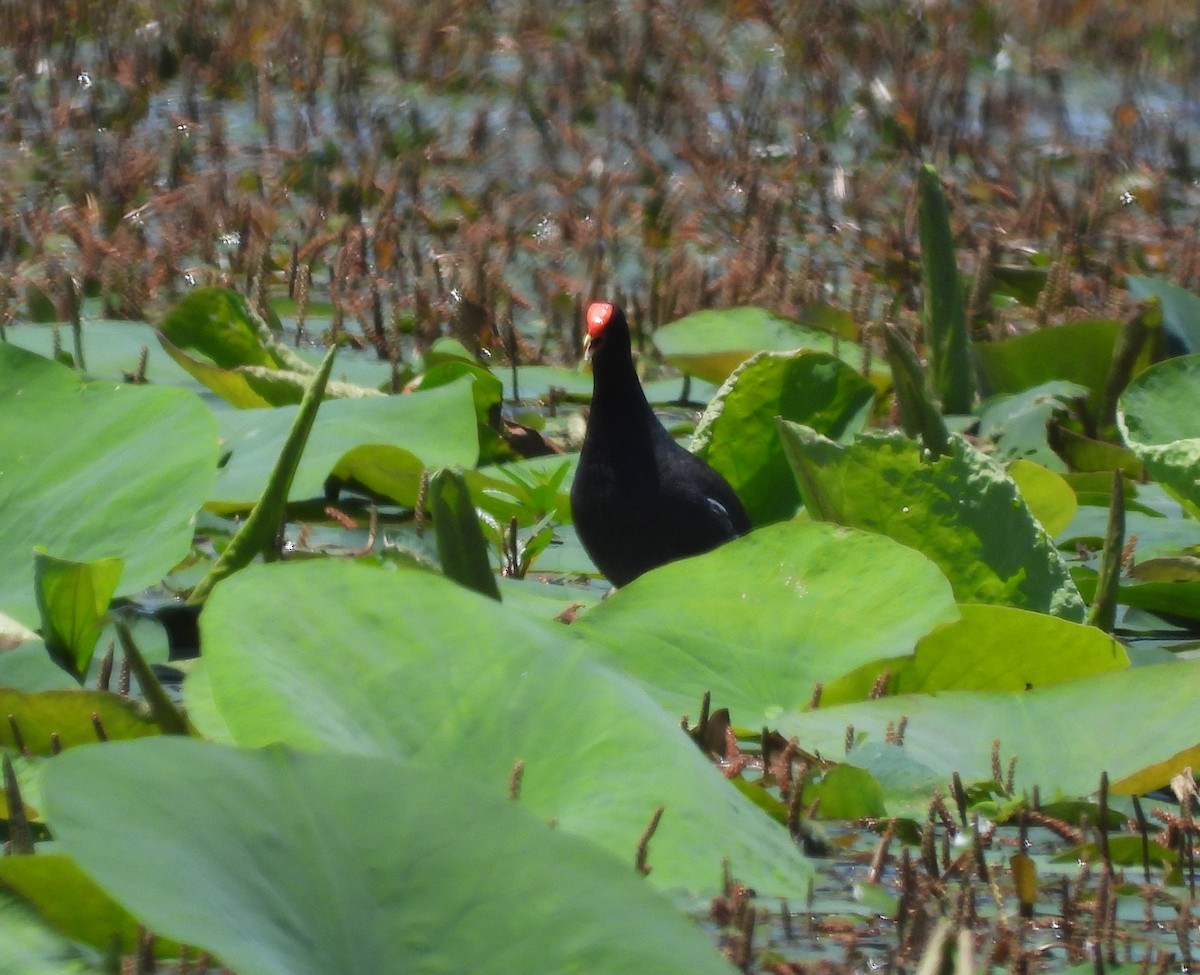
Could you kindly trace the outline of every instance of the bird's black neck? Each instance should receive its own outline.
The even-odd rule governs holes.
[[[612,348],[603,350],[608,355],[593,362],[594,388],[590,418],[586,438],[594,442],[606,441],[610,449],[616,449],[628,455],[643,458],[651,453],[654,432],[660,425],[647,400],[628,352],[623,355],[613,355],[620,350]]]

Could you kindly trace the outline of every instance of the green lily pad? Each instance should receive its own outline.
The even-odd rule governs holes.
[[[1118,422],[1126,441],[1145,465],[1149,475],[1173,490],[1192,507],[1193,513],[1200,512],[1200,353],[1164,361],[1143,372],[1126,389],[1119,399]]]
[[[195,350],[223,371],[240,366],[259,366],[277,368],[287,365],[269,344],[264,343],[255,323],[251,320],[245,298],[235,291],[213,287],[201,287],[187,294],[165,314],[159,325],[160,330],[170,341],[172,347]]]
[[[756,526],[794,516],[801,498],[775,427],[775,416],[807,424],[837,441],[862,431],[875,397],[875,387],[843,362],[825,353],[804,350],[791,353],[759,353],[741,365],[732,373],[708,407],[695,432],[692,449],[731,482]]]
[[[324,402],[311,432],[293,482],[290,499],[301,500],[321,495],[327,476],[338,471],[343,456],[363,444],[392,444],[418,456],[426,466],[474,466],[479,451],[472,378],[463,379],[419,393],[359,400],[342,399]],[[223,413],[220,417],[222,436],[232,454],[214,488],[209,507],[224,511],[247,507],[260,497],[268,475],[295,419],[297,406]]]
[[[1200,353],[1200,297],[1169,281],[1136,275],[1127,275],[1126,286],[1135,300],[1157,297],[1161,304],[1164,326],[1177,337],[1188,353]]]
[[[973,342],[973,352],[982,374],[987,391],[993,394],[1016,393],[1056,381],[1067,381],[1090,390],[1093,407],[1097,404],[1103,393],[1114,348],[1122,326],[1116,319],[1072,321],[1052,328],[1041,329],[997,342]]]
[[[339,482],[355,486],[409,508],[415,508],[425,465],[415,454],[400,447],[384,444],[363,444],[346,451],[333,467],[330,475]]]
[[[62,669],[53,663],[42,641],[36,638],[0,653],[0,686],[28,693],[43,690],[64,690],[78,687],[77,683]]]
[[[159,324],[158,340],[166,353],[185,371],[234,406],[243,409],[300,403],[317,369],[288,347],[251,315],[245,297],[232,290],[204,286],[189,293],[166,313]],[[358,398],[384,395],[377,389],[332,380],[326,384],[325,395],[331,398]]]
[[[868,771],[849,764],[838,764],[822,775],[818,781],[806,784],[803,797],[805,805],[819,801],[817,817],[823,819],[860,819],[887,815],[881,786]]]
[[[43,635],[47,649],[60,665],[79,680],[86,674],[107,616],[109,605],[118,586],[123,566],[119,559],[102,559],[86,563],[52,558],[40,546],[35,551],[35,582]]]
[[[1163,613],[1188,619],[1200,619],[1200,581],[1172,581],[1122,582],[1118,589],[1118,599],[1121,604],[1157,613]],[[1079,577],[1079,590],[1087,597],[1093,596],[1096,586],[1096,576],[1090,572]]]
[[[945,775],[916,760],[900,745],[881,740],[866,740],[853,746],[853,765],[869,772],[882,791],[888,816],[923,820],[927,815],[930,797],[934,791],[946,789]]]
[[[1006,466],[1007,473],[1017,485],[1032,514],[1051,537],[1058,537],[1073,520],[1078,509],[1078,503],[1075,493],[1067,482],[1060,474],[1029,460],[1017,460]]]
[[[46,770],[43,790],[55,835],[80,866],[150,929],[209,951],[242,975],[356,975],[386,970],[554,973],[585,970],[616,975],[632,971],[729,973],[705,935],[637,877],[634,870],[567,832],[552,829],[520,804],[445,771],[408,767],[377,757],[297,753],[281,747],[251,753],[193,739],[105,745],[64,755]],[[563,897],[568,889],[587,890],[586,898]]]
[[[57,931],[104,952],[115,946],[123,954],[132,954],[138,950],[142,933],[136,920],[88,877],[71,858],[60,853],[40,853],[36,855],[10,856],[0,859],[0,881],[36,908],[41,916]],[[178,955],[179,945],[160,939],[155,946],[156,957],[167,958]]]
[[[861,350],[853,343],[844,340],[836,341],[830,333],[800,325],[761,308],[748,306],[720,311],[708,310],[694,313],[656,330],[653,336],[654,343],[666,361],[683,371],[714,383],[722,383],[740,363],[759,351],[789,351],[803,348],[836,354],[854,367],[863,361]]]
[[[868,741],[882,742],[901,719],[905,719],[904,751],[913,761],[940,771],[946,779],[957,770],[965,781],[990,779],[992,741],[999,740],[1002,763],[1017,756],[1015,787],[1018,793],[1039,785],[1043,801],[1058,795],[1081,796],[1097,790],[1102,770],[1114,782],[1196,744],[1195,688],[1200,685],[1200,661],[1183,661],[1104,673],[1039,689],[1013,692],[947,691],[935,695],[911,694],[781,716],[776,726],[784,736],[797,736],[802,747],[832,755],[842,755],[848,726]],[[1167,783],[1172,767],[1164,765],[1151,789]],[[855,762],[853,749],[847,760]]]
[[[1047,615],[1006,607],[974,604],[961,606],[962,618],[928,634],[918,642],[910,666],[898,673],[896,690],[900,693],[932,693],[956,689],[1031,690],[1129,666],[1129,659],[1120,643],[1099,629]]]
[[[450,384],[465,377],[473,379],[472,389],[478,427],[479,459],[482,463],[511,459],[514,453],[508,443],[501,438],[492,420],[499,416],[503,395],[503,385],[500,379],[481,365],[452,358],[431,367],[406,387],[408,392],[421,392]]]
[[[0,687],[0,713],[11,717],[0,723],[0,747],[19,748],[13,732],[14,723],[20,733],[25,750],[34,755],[49,755],[55,752],[54,737],[63,749],[96,742],[102,735],[109,740],[121,740],[160,734],[160,729],[150,717],[145,706],[128,698],[97,690],[54,690],[26,693],[7,687]]]
[[[244,373],[236,369],[224,369],[190,356],[163,336],[159,336],[159,341],[162,348],[171,359],[200,384],[210,390],[231,406],[241,409],[264,408],[276,405],[276,401],[267,390],[260,391],[255,388]],[[300,373],[288,373],[294,385],[299,385],[302,380]],[[301,396],[283,398],[280,402],[298,402]]]
[[[1133,552],[1135,562],[1178,555],[1192,548],[1200,551],[1200,523],[1190,519],[1152,515],[1139,510],[1126,510],[1126,537],[1138,536]],[[1108,508],[1087,504],[1079,508],[1068,525],[1057,534],[1058,544],[1064,545],[1083,540],[1095,547],[1102,545],[1107,526]]]
[[[498,367],[495,372],[504,384],[504,398],[510,401],[519,398],[523,401],[548,399],[552,388],[574,398],[588,398],[592,395],[593,382],[591,374],[580,369],[569,369],[557,366],[534,365],[517,367],[516,390],[513,386],[513,370],[509,367]]]
[[[1200,744],[1195,744],[1139,769],[1125,777],[1112,782],[1110,788],[1116,795],[1136,795],[1151,792],[1162,787],[1183,770],[1200,766]]]
[[[606,648],[623,669],[637,677],[668,710],[695,714],[703,694],[710,691],[714,706],[729,707],[735,723],[754,727],[807,704],[816,683],[829,681],[864,663],[911,652],[918,639],[935,627],[959,617],[947,581],[927,558],[880,535],[798,520],[765,527],[705,555],[669,564],[645,574],[581,617],[571,630]]]
[[[124,381],[126,377],[136,374],[143,349],[147,357],[145,376],[147,382],[156,385],[167,385],[188,388],[194,392],[208,394],[207,387],[193,379],[170,358],[160,346],[155,328],[144,322],[85,319],[82,324],[82,335],[88,377]],[[49,327],[16,325],[6,327],[6,341],[48,358],[53,355],[53,330]]]
[[[823,706],[865,699],[883,672],[891,674],[887,690],[892,694],[935,693],[950,690],[1029,690],[1130,666],[1125,649],[1109,635],[1096,628],[1042,614],[1001,606],[970,604],[960,606],[962,617],[923,636],[910,657],[876,661],[826,685],[821,701]]]
[[[1035,520],[1012,479],[998,465],[958,437],[949,439],[949,454],[929,462],[916,444],[900,435],[865,434],[848,446],[840,445],[804,427],[781,420],[780,429],[808,511],[815,517],[879,532],[926,553],[950,579],[958,601],[1010,605],[1081,621],[1086,610],[1066,567],[1045,530]]]
[[[593,661],[591,651],[560,624],[541,623],[429,573],[412,570],[387,571],[358,564],[322,562],[250,567],[216,588],[201,618],[205,666],[215,708],[235,741],[249,747],[278,741],[309,749],[409,758],[458,769],[500,795],[517,760],[526,765],[521,804],[543,817],[628,859],[658,804],[668,809],[655,835],[653,883],[704,891],[726,855],[737,875],[761,890],[787,889],[807,878],[809,870],[782,829],[744,802],[679,729],[677,716],[661,711],[631,680]],[[267,610],[283,604],[287,614]]]
[[[1095,439],[1052,421],[1048,429],[1051,443],[1055,452],[1063,459],[1071,470],[1081,472],[1110,472],[1120,469],[1126,478],[1139,479],[1143,478],[1143,464],[1136,454],[1128,448],[1108,441]]]
[[[1161,486],[1151,482],[1137,482],[1124,477],[1123,486],[1127,511],[1139,511],[1148,515],[1174,519],[1182,517],[1183,509],[1177,500],[1173,498]],[[1082,510],[1091,506],[1107,508],[1111,498],[1112,482],[1111,471],[1105,472],[1077,472],[1064,475],[1064,479],[1075,492]]]
[[[1002,460],[1027,459],[1059,473],[1066,471],[1066,465],[1048,444],[1047,423],[1055,413],[1066,408],[1067,401],[1088,396],[1088,390],[1079,384],[1055,381],[1035,386],[1020,392],[992,397],[982,407],[980,412],[979,435],[995,444],[994,456]]]
[[[4,443],[5,465],[0,481],[0,552],[0,611],[32,626],[39,620],[34,593],[33,548],[39,545],[56,558],[87,562],[113,557],[125,561],[118,594],[134,593],[159,582],[191,549],[194,517],[215,479],[217,456],[216,425],[209,410],[195,395],[179,389],[114,384],[108,381],[83,384],[72,370],[12,345],[0,344],[0,443]]]

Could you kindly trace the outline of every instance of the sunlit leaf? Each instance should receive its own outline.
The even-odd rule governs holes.
[[[362,489],[409,508],[415,508],[424,465],[416,455],[401,447],[385,444],[362,444],[346,452],[333,467],[330,476],[343,484]]]
[[[1157,297],[1161,304],[1164,325],[1188,353],[1200,353],[1200,297],[1167,280],[1136,275],[1128,275],[1125,280],[1126,286],[1135,300]]]
[[[810,425],[833,439],[842,439],[862,430],[875,397],[875,388],[844,363],[825,353],[805,351],[793,353],[760,353],[739,366],[716,395],[696,428],[692,449],[728,479],[757,525],[793,516],[801,500],[774,423],[776,415]]]
[[[441,469],[430,480],[430,509],[433,516],[439,557],[445,575],[459,584],[495,600],[500,599],[496,576],[491,567],[488,547],[465,480],[461,472],[453,469]]]
[[[657,329],[653,336],[654,343],[667,361],[683,371],[715,383],[722,383],[741,362],[760,351],[790,351],[802,348],[830,353],[835,352],[835,340],[829,333],[803,326],[761,308],[742,307],[726,310],[697,312]],[[861,363],[861,350],[852,343],[842,340],[836,344],[836,352],[854,367]]]
[[[1013,480],[994,462],[957,437],[950,439],[950,454],[928,463],[915,443],[899,435],[864,435],[848,446],[837,444],[802,426],[781,421],[780,430],[807,509],[816,517],[885,534],[926,554],[946,573],[960,602],[991,602],[1082,620],[1085,608],[1067,569],[1045,530],[1035,521]]]
[[[86,352],[88,377],[124,381],[136,375],[142,354],[146,357],[145,380],[156,385],[169,385],[183,387],[198,392],[204,389],[203,384],[193,381],[187,373],[174,363],[160,346],[154,329],[146,323],[89,318],[83,325],[83,341]],[[53,346],[52,329],[46,327],[9,325],[6,329],[6,341],[44,356],[51,357]]]
[[[35,552],[34,578],[43,636],[48,651],[62,667],[79,680],[86,674],[107,615],[109,605],[118,587],[123,567],[120,559],[102,559],[84,563],[54,558],[39,547]]]
[[[1078,503],[1074,492],[1064,478],[1055,472],[1029,460],[1017,460],[1007,466],[1007,473],[1017,485],[1030,511],[1050,536],[1056,537],[1064,531],[1076,514]]]
[[[1038,785],[1044,801],[1057,795],[1082,796],[1097,790],[1102,770],[1116,783],[1153,763],[1162,763],[1155,778],[1147,777],[1141,784],[1157,789],[1182,767],[1170,763],[1172,755],[1184,760],[1196,743],[1195,688],[1200,685],[1200,661],[1185,661],[1138,667],[1074,680],[1041,689],[1011,692],[947,691],[934,695],[910,694],[780,716],[776,726],[785,737],[796,735],[806,748],[841,755],[848,725],[868,741],[884,741],[889,728],[905,719],[904,750],[913,760],[947,775],[957,770],[965,781],[990,779],[992,741],[998,739],[1002,763],[1016,755],[1015,787],[1018,793]]]
[[[1070,321],[1052,328],[1040,329],[996,342],[975,342],[973,349],[990,394],[1015,393],[1053,381],[1068,381],[1087,388],[1092,395],[1092,404],[1097,407],[1103,394],[1113,351],[1122,325],[1116,319]]]
[[[785,831],[745,803],[679,729],[678,715],[662,711],[628,678],[594,661],[594,653],[560,623],[541,623],[431,573],[327,562],[250,567],[216,589],[201,618],[205,670],[223,730],[202,722],[206,733],[226,731],[247,747],[280,741],[307,749],[411,758],[464,773],[501,795],[517,760],[526,767],[520,803],[542,819],[554,819],[562,831],[587,837],[621,858],[630,857],[657,805],[669,809],[654,836],[652,884],[706,890],[725,855],[738,876],[762,890],[781,890],[806,879],[808,870]],[[287,605],[284,615],[270,607]]]
[[[942,626],[920,638],[911,657],[879,660],[826,685],[821,701],[825,705],[864,699],[881,673],[891,674],[887,689],[892,693],[936,693],[949,690],[1029,690],[1130,666],[1123,646],[1099,629],[1047,615],[1003,606],[969,604],[961,606],[961,619]]]
[[[930,693],[955,689],[1029,690],[1129,666],[1128,657],[1120,643],[1096,628],[1047,615],[1002,606],[963,605],[961,619],[933,631],[918,642],[911,665],[899,673],[897,687],[899,693],[922,692]]]
[[[38,621],[33,582],[33,550],[38,544],[59,558],[82,562],[115,557],[125,562],[118,595],[135,592],[159,582],[191,550],[194,517],[216,478],[217,428],[210,411],[195,394],[172,388],[81,382],[71,370],[14,346],[0,343],[0,443],[4,443],[4,470],[0,480],[0,552],[0,611],[29,625]]]
[[[11,856],[0,859],[0,881],[36,908],[43,919],[59,932],[102,951],[108,951],[115,945],[122,954],[131,954],[138,950],[142,933],[136,920],[82,872],[71,858],[59,853],[41,853],[37,855]],[[172,957],[178,954],[178,944],[162,941],[155,946],[158,957]]]
[[[428,466],[473,466],[478,458],[478,437],[471,379],[465,378],[448,385],[418,393],[360,400],[335,400],[322,403],[318,422],[314,425],[294,479],[290,499],[299,500],[321,495],[326,479],[352,447],[365,444],[389,444],[403,448],[420,458]],[[213,507],[226,510],[248,507],[262,494],[270,470],[296,417],[297,406],[223,413],[220,418],[223,437],[232,454],[214,488]]]
[[[640,879],[632,868],[565,831],[553,829],[522,804],[448,771],[407,767],[383,758],[295,753],[279,746],[253,753],[191,739],[100,746],[66,755],[47,768],[44,787],[49,816],[59,842],[93,878],[151,929],[210,951],[242,975],[376,975],[381,968],[485,973],[589,971],[619,975],[643,966],[661,972],[728,972],[708,938]],[[588,892],[586,899],[562,896],[577,885]]]
[[[876,818],[886,815],[882,790],[871,774],[865,770],[848,764],[842,764],[834,767],[821,776],[819,780],[805,786],[804,797],[805,806],[819,801],[817,817],[823,819],[853,819]]]
[[[584,615],[572,628],[605,647],[624,670],[638,678],[671,711],[694,714],[703,693],[710,691],[715,706],[728,707],[737,723],[754,727],[808,703],[817,682],[827,682],[866,662],[909,653],[920,637],[958,615],[946,580],[932,563],[915,551],[876,534],[798,520],[765,527],[705,555],[666,565],[642,576]]]
[[[994,396],[987,400],[980,409],[979,436],[991,441],[995,447],[994,456],[1002,460],[1030,460],[1058,473],[1067,470],[1064,461],[1048,446],[1047,423],[1055,413],[1066,409],[1070,400],[1081,399],[1088,395],[1088,389],[1074,383],[1054,381],[1035,386],[1017,393]]]
[[[244,296],[232,290],[212,287],[201,287],[189,293],[167,311],[158,326],[175,348],[196,350],[223,371],[246,365],[285,368],[293,364],[280,356],[274,343],[265,342],[250,314]]]
[[[19,731],[24,748],[34,755],[49,755],[55,752],[55,740],[62,749],[92,743],[103,737],[114,740],[156,735],[160,733],[144,706],[128,698],[107,692],[91,690],[52,690],[28,693],[0,686],[0,713],[9,717],[0,723],[0,746],[20,749],[13,730]]]
[[[1119,400],[1118,421],[1127,442],[1145,465],[1149,475],[1172,489],[1191,506],[1194,513],[1200,513],[1200,353],[1164,361],[1145,371],[1132,382]]]

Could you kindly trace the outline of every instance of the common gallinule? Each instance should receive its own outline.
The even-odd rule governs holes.
[[[729,483],[706,463],[675,442],[650,408],[632,363],[629,326],[621,307],[600,301],[588,307],[585,357],[592,360],[594,391],[586,432],[571,492],[572,517],[581,543],[598,568],[616,586],[623,586],[645,572],[671,561],[703,553],[750,530],[751,524],[743,506]]]

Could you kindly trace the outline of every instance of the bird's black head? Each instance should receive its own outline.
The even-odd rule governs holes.
[[[619,357],[623,347],[625,358],[630,355],[630,336],[625,314],[619,306],[605,302],[597,302],[590,305],[586,314],[587,332],[584,343],[585,360],[596,359],[601,362]]]

